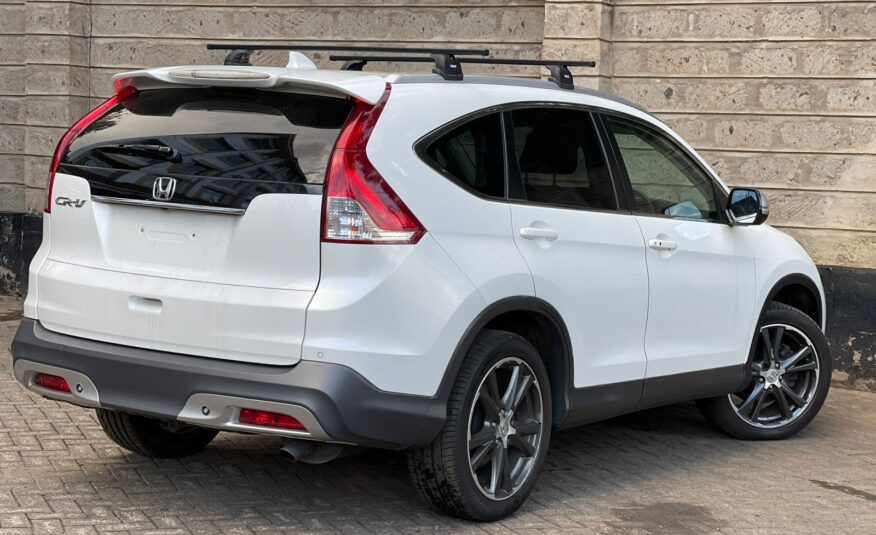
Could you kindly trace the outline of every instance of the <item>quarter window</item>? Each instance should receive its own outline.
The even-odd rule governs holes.
[[[526,200],[534,202],[573,208],[606,209],[617,209],[616,199],[603,152],[590,113],[586,111],[557,108],[527,108],[510,111],[513,125],[516,163]]]
[[[719,220],[720,216],[712,181],[694,161],[663,135],[650,128],[638,123],[614,117],[608,117],[608,123],[621,155],[634,194],[636,211],[691,219],[710,220]]]
[[[463,185],[484,195],[501,198],[505,197],[505,174],[503,142],[501,120],[498,113],[489,115],[472,120],[448,132],[430,144],[425,152],[434,165]]]

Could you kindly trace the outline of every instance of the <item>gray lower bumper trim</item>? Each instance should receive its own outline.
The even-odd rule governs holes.
[[[301,407],[313,415],[324,435],[312,438],[375,447],[396,449],[427,444],[436,436],[443,424],[446,412],[445,405],[439,399],[384,392],[378,389],[351,368],[335,364],[303,361],[292,367],[279,367],[226,361],[147,350],[77,338],[48,331],[35,320],[23,319],[12,345],[13,362],[23,361],[82,374],[95,388],[94,403],[87,403],[73,396],[68,401],[85,406],[93,406],[169,419],[183,418],[194,423],[189,399],[198,394],[214,394],[218,397],[252,399]],[[24,376],[18,379],[34,391],[38,391]],[[201,422],[205,425],[228,428],[214,423]],[[252,433],[257,429],[235,429]]]

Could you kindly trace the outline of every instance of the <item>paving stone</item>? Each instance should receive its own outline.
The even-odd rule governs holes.
[[[372,451],[318,466],[292,464],[279,455],[280,439],[222,433],[202,454],[179,460],[150,460],[122,451],[104,436],[90,410],[43,399],[26,391],[13,379],[8,349],[18,320],[0,321],[0,535],[26,533],[160,533],[164,534],[215,533],[241,534],[260,533],[630,533],[652,534],[685,533],[871,533],[876,521],[876,394],[834,389],[819,417],[794,439],[777,442],[740,442],[713,431],[691,404],[674,405],[554,434],[544,471],[529,501],[511,518],[491,524],[477,525],[442,516],[418,499],[408,480],[404,460],[399,453]],[[0,296],[0,317],[15,317],[21,302]]]

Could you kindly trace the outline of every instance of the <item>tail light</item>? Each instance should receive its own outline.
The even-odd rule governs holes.
[[[79,135],[86,128],[123,100],[137,92],[135,88],[131,86],[117,88],[116,94],[111,98],[92,110],[73,125],[61,138],[57,144],[51,160],[47,190],[46,205],[45,203],[44,213],[51,213],[51,203],[54,181],[58,168],[70,145]]]
[[[361,101],[355,101],[352,113],[342,130],[331,157],[326,180],[323,210],[322,242],[377,244],[416,244],[425,233],[425,229],[410,210],[386,182],[366,156],[366,145],[371,134],[389,97],[390,88],[389,84],[381,100],[373,106]]]
[[[305,426],[298,420],[290,416],[278,413],[260,410],[244,408],[240,410],[238,420],[240,423],[259,426],[276,428],[299,431],[306,431]]]

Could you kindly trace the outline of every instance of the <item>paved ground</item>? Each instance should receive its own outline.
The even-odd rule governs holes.
[[[797,437],[784,442],[748,443],[732,440],[712,430],[690,404],[654,410],[555,435],[546,468],[528,504],[512,519],[488,525],[469,524],[440,516],[420,501],[410,487],[401,455],[374,451],[320,466],[296,465],[278,456],[278,439],[223,434],[202,454],[182,460],[155,461],[128,454],[106,439],[90,411],[40,398],[21,389],[12,377],[8,347],[17,324],[17,303],[0,298],[0,533],[88,533],[116,531],[182,533],[327,532],[382,533],[436,532],[691,533],[876,533],[876,394],[835,389],[815,423]]]

